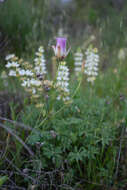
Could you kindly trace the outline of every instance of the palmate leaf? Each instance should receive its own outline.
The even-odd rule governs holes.
[[[28,144],[34,145],[35,144],[38,142],[40,142],[41,138],[41,134],[39,133],[34,132],[29,136],[28,140]]]
[[[0,176],[0,188],[8,179],[8,177],[6,176]]]

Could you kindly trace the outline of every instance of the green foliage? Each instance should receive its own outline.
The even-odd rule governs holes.
[[[51,190],[52,188],[51,181],[53,180],[56,185],[61,184],[65,184],[69,185],[73,188],[88,189],[101,189],[104,185],[107,189],[114,180],[114,173],[116,169],[116,161],[119,143],[117,138],[121,129],[120,126],[125,120],[127,112],[126,110],[127,102],[125,97],[127,92],[126,89],[126,64],[118,62],[115,68],[111,68],[104,73],[100,73],[96,80],[94,85],[90,85],[84,78],[81,85],[73,99],[73,102],[65,105],[61,102],[54,101],[53,107],[49,105],[51,110],[47,110],[46,105],[39,108],[27,99],[24,102],[24,107],[19,114],[15,114],[16,105],[11,104],[12,116],[13,120],[19,120],[27,126],[31,126],[32,130],[27,134],[24,129],[20,133],[20,126],[17,133],[34,152],[35,154],[31,162],[29,157],[24,157],[22,153],[24,149],[21,144],[13,137],[13,141],[15,144],[16,153],[14,153],[13,148],[8,146],[6,149],[6,154],[9,153],[17,168],[29,169],[29,175],[35,177],[39,174],[35,172],[40,172],[40,178],[44,180],[51,185]],[[41,171],[50,172],[58,171],[58,173],[52,178],[47,179],[45,175]],[[76,76],[72,76],[71,83],[71,90],[73,94],[78,83],[74,78]],[[28,177],[25,182],[25,186],[28,187],[32,183]],[[22,178],[17,176],[16,179],[16,183],[22,183]],[[62,181],[60,183],[58,175],[63,175]],[[11,125],[11,129],[15,130],[16,125]],[[39,180],[37,188],[42,187]],[[49,100],[51,95],[49,92]],[[41,105],[45,105],[44,101]],[[3,167],[1,163],[1,168]]]
[[[26,127],[30,125],[31,129],[26,132],[25,129],[17,128],[17,125],[10,124],[6,121],[6,125],[17,134],[30,149],[34,152],[34,156],[31,158],[24,150],[23,146],[13,135],[11,138],[7,137],[7,145],[1,160],[0,168],[3,169],[5,165],[1,165],[6,155],[12,160],[18,169],[29,170],[29,175],[37,180],[40,180],[32,183],[38,183],[37,188],[41,188],[41,181],[42,179],[52,186],[52,179],[57,187],[64,184],[70,185],[73,188],[80,188],[81,190],[88,189],[101,189],[104,185],[107,189],[114,181],[114,175],[116,168],[116,161],[119,148],[119,134],[121,131],[121,126],[125,121],[127,112],[126,109],[127,104],[126,97],[127,93],[126,88],[126,73],[127,65],[121,62],[117,62],[115,66],[102,73],[100,72],[94,84],[89,84],[83,77],[81,85],[78,89],[79,81],[75,79],[75,75],[72,75],[70,83],[71,83],[71,93],[74,101],[67,104],[62,102],[54,101],[54,97],[52,97],[52,91],[48,90],[49,100],[47,103],[45,100],[42,92],[42,96],[40,99],[41,107],[37,107],[28,97],[24,100],[24,105],[18,115],[16,111],[18,105],[14,103],[10,103],[11,113],[11,119],[22,122]],[[46,177],[44,173],[46,172],[51,173],[55,171],[59,172],[51,179]],[[16,175],[16,183],[21,184],[22,186],[24,179]],[[25,186],[27,189],[31,183],[30,179],[26,177]],[[13,83],[13,87],[10,85],[9,89],[15,89],[15,84]],[[9,169],[15,170],[12,165],[8,165]],[[16,81],[17,88],[21,91],[20,87]],[[59,175],[63,175],[61,182],[59,177]],[[98,188],[98,183],[102,187]],[[9,84],[13,82],[10,79]]]
[[[6,176],[0,176],[0,188],[8,179],[8,177]]]
[[[1,4],[0,5],[0,26],[5,34],[7,34],[11,40],[11,41],[15,47],[17,53],[25,48],[26,42],[26,36],[31,32],[32,28],[32,22],[31,5],[31,1],[29,2],[24,0],[22,1],[12,0],[10,1],[8,0]]]
[[[26,124],[29,124],[34,127],[33,131],[26,141],[33,147],[37,145],[40,147],[36,154],[38,155],[42,164],[39,169],[44,170],[58,170],[63,169],[64,180],[63,183],[72,184],[76,181],[85,179],[86,181],[82,187],[84,190],[86,185],[86,189],[94,189],[98,187],[96,184],[100,184],[101,180],[103,185],[108,187],[113,180],[114,173],[116,165],[116,157],[118,148],[116,138],[119,132],[119,122],[126,116],[123,113],[126,107],[126,101],[122,102],[119,98],[119,94],[124,92],[125,87],[124,78],[124,74],[120,75],[123,73],[123,69],[119,71],[119,65],[116,69],[119,74],[112,74],[113,70],[108,71],[106,75],[100,74],[94,86],[88,86],[86,82],[85,87],[85,91],[80,89],[74,98],[73,103],[65,106],[63,110],[59,111],[63,105],[62,103],[58,104],[54,103],[54,109],[51,114],[47,115],[46,118],[42,116],[43,111],[29,105],[20,116],[20,117],[27,120]],[[87,180],[91,182],[91,184],[87,185]],[[34,130],[38,128],[39,134]],[[26,167],[31,167],[28,163]],[[114,80],[114,84],[110,82]],[[107,85],[103,85],[105,81]],[[92,182],[95,183],[93,186]],[[74,90],[72,86],[72,91]]]

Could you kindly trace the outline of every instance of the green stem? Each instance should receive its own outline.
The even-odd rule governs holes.
[[[76,160],[77,164],[80,174],[81,178],[83,175],[83,174],[79,164],[79,161]]]
[[[82,76],[77,87],[75,91],[74,92],[74,93],[71,98],[73,99],[80,87],[82,82]]]

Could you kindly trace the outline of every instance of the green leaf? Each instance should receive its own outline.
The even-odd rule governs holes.
[[[6,176],[0,176],[0,187],[7,181],[8,177]]]
[[[35,144],[38,142],[40,142],[41,138],[41,134],[34,132],[36,133],[31,134],[28,139],[28,144],[34,145]]]

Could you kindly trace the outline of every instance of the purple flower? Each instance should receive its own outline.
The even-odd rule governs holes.
[[[56,57],[64,59],[62,58],[65,58],[67,56],[70,50],[70,48],[67,52],[66,47],[66,43],[67,39],[62,37],[58,37],[57,39],[56,37],[56,46],[52,46]]]

